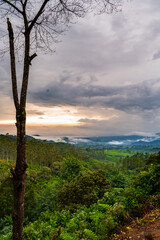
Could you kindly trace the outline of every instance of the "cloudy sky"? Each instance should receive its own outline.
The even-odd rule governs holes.
[[[55,45],[56,51],[54,54],[41,54],[35,59],[31,68],[29,87],[28,92],[27,115],[27,134],[39,134],[43,136],[82,136],[144,134],[152,134],[160,132],[160,13],[160,0],[146,0],[144,1],[134,0],[124,1],[122,8],[122,12],[110,15],[102,15],[98,16],[88,15],[73,25],[65,35],[61,36],[61,42]],[[15,112],[12,97],[10,77],[9,57],[6,55],[0,62],[0,133],[15,133]]]

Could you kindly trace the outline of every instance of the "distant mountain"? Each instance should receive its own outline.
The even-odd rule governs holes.
[[[76,138],[72,137],[72,138],[67,137],[59,138],[58,141],[66,142],[66,143],[78,145],[83,146],[94,146],[98,145],[107,146],[130,146],[160,146],[160,135],[157,134],[157,135],[151,137],[149,136],[129,135],[131,136],[105,136],[87,137]]]
[[[142,136],[138,135],[120,136],[106,136],[86,137],[46,137],[38,135],[39,134],[32,136],[26,136],[28,141],[34,139],[36,139],[40,141],[45,141],[51,143],[55,142],[59,142],[76,145],[79,146],[160,146],[160,133],[159,133],[154,136]],[[0,135],[1,136],[5,136],[13,139],[16,140],[16,136],[10,135]]]
[[[141,141],[133,143],[132,142],[132,146],[160,146],[160,139],[158,140],[156,140],[148,142]]]

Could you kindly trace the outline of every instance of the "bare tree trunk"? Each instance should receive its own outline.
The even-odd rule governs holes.
[[[17,121],[17,125],[16,123],[17,129],[17,157],[16,166],[14,170],[12,169],[13,180],[14,190],[14,198],[13,219],[13,237],[12,235],[13,240],[22,240],[23,238],[23,232],[24,212],[24,201],[25,191],[26,173],[25,171],[27,167],[25,156],[26,151],[25,146],[25,129],[26,115],[24,111],[18,110],[16,115]]]
[[[16,116],[17,138],[17,154],[16,165],[15,169],[10,169],[13,176],[14,195],[13,216],[12,214],[13,222],[13,233],[12,240],[23,240],[23,234],[24,212],[24,202],[25,192],[26,172],[27,165],[26,162],[26,146],[25,139],[26,117],[26,111],[25,113],[26,99],[28,82],[29,74],[29,66],[30,60],[29,56],[30,40],[28,32],[25,35],[25,53],[24,60],[23,79],[20,100],[19,102],[17,86],[16,69],[15,59],[14,46],[14,36],[11,22],[7,18],[9,36],[10,46],[11,71],[12,81],[12,86],[13,96],[16,112]]]

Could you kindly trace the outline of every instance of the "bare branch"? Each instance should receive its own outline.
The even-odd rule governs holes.
[[[25,0],[24,2],[24,6],[25,8],[28,0]]]
[[[11,1],[6,0],[2,0],[3,3],[7,3],[9,5],[14,9],[21,14],[23,14],[23,13],[20,9],[16,7],[16,5],[11,3]]]
[[[36,56],[37,58],[37,54],[35,52],[34,54],[30,56],[29,61],[30,66],[32,61]]]
[[[26,102],[27,92],[28,84],[29,72],[30,58],[29,53],[30,55],[30,36],[27,32],[25,35],[25,43],[24,47],[25,51],[24,60],[23,75],[22,84],[20,100],[20,106],[21,108],[25,108]]]
[[[61,0],[59,0],[62,6],[63,6],[63,10],[66,12],[70,12],[70,13],[74,14],[79,17],[83,15],[80,15],[80,14],[84,13],[82,14],[84,15],[86,11],[86,10],[83,6],[83,4],[80,4],[75,2],[74,7],[73,4],[69,5],[67,5],[67,3],[65,1]],[[78,11],[75,10],[79,9],[78,10]]]
[[[24,40],[26,32],[30,33],[31,44],[30,48],[34,51],[52,52],[51,49],[55,49],[53,44],[60,41],[59,36],[69,29],[71,24],[76,23],[77,19],[85,16],[89,12],[94,12],[95,14],[108,13],[116,12],[121,10],[121,4],[123,0],[10,0],[0,0],[0,9],[1,13],[4,12],[3,18],[11,13],[12,15],[17,17],[18,21],[20,19],[24,22],[20,24],[16,24],[15,33],[15,53],[19,52],[21,56],[24,56],[24,50],[22,53],[22,46],[24,46]],[[16,6],[21,12],[16,11],[9,3]]]
[[[29,27],[29,31],[31,31],[33,27],[37,20],[43,12],[46,5],[49,1],[50,0],[44,0],[44,1],[40,8],[38,12],[32,21]]]
[[[10,51],[11,69],[12,85],[13,96],[14,102],[16,109],[18,109],[19,105],[18,94],[17,85],[16,68],[15,60],[14,43],[14,37],[12,25],[10,21],[9,22],[9,18],[7,18],[7,22],[9,35]]]

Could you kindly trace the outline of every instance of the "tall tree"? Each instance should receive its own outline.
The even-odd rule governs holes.
[[[17,141],[17,156],[15,168],[10,170],[13,176],[14,194],[13,221],[13,240],[23,240],[24,206],[25,185],[26,177],[26,170],[27,166],[26,161],[25,136],[26,132],[26,103],[28,83],[30,67],[33,60],[37,55],[37,50],[51,50],[51,43],[56,42],[59,35],[66,30],[71,23],[77,18],[84,17],[88,11],[93,11],[99,14],[104,12],[111,13],[119,8],[121,0],[0,0],[0,10],[1,18],[7,20],[9,39],[10,62],[11,68],[12,89],[14,102],[16,113]],[[20,93],[18,91],[16,68],[16,55],[17,51],[23,53],[23,70],[22,83]]]

